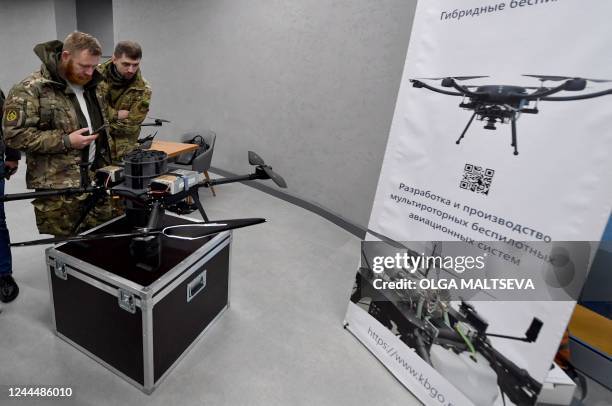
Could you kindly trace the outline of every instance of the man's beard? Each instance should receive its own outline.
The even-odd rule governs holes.
[[[92,75],[77,75],[73,60],[70,60],[65,63],[61,63],[61,67],[64,73],[65,79],[69,82],[75,85],[82,86],[86,84],[92,79]]]

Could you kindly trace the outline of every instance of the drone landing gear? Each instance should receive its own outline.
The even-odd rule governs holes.
[[[476,115],[476,111],[471,117],[463,131],[459,138],[457,139],[456,144],[460,144],[461,139],[463,139],[466,133],[474,119]]]
[[[516,122],[517,120],[515,115],[510,119],[511,123],[511,129],[512,133],[511,137],[511,145],[514,149],[513,153],[515,156],[519,154],[517,145],[517,133]],[[460,144],[461,141],[464,137],[472,123],[477,114],[476,111],[471,117],[468,122],[466,126],[460,136],[456,141],[456,144]],[[487,125],[483,128],[491,130],[495,130],[495,122],[489,121]]]
[[[170,204],[165,207],[169,210],[180,215],[189,214],[197,210],[200,214],[205,222],[209,222],[209,219],[199,199],[199,193],[197,188],[193,188],[187,192],[177,195],[180,200],[175,200]]]
[[[190,196],[202,217],[205,222],[209,222],[209,218],[208,218],[202,205],[199,199],[199,196],[198,189],[192,189],[189,195],[191,195]]]
[[[514,115],[511,120],[512,140],[511,146],[514,147],[514,154],[515,156],[519,154],[518,152],[517,145],[517,139],[516,122],[516,118]]]

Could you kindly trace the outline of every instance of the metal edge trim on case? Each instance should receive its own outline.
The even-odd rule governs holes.
[[[122,277],[107,271],[94,265],[76,258],[67,254],[54,249],[52,255],[56,260],[60,259],[63,263],[80,272],[119,288],[129,291],[140,296],[142,295],[143,287]]]
[[[168,294],[174,290],[180,284],[193,275],[193,274],[188,271],[192,268],[198,267],[203,265],[209,261],[221,251],[221,250],[230,245],[231,238],[227,238],[210,251],[203,257],[195,261],[191,265],[186,268],[182,274],[167,285],[156,294],[153,297],[153,305],[157,304],[161,300]]]
[[[56,333],[57,336],[83,353],[109,370],[113,373],[125,380],[132,385],[136,387],[146,393],[145,389],[142,385],[118,370],[95,355],[57,331]]]
[[[229,247],[229,251],[228,254],[229,258],[228,267],[228,288],[227,305],[228,309],[230,307],[231,297],[231,281],[232,261],[232,246],[230,243]],[[233,238],[233,231],[230,230],[230,242]]]
[[[142,317],[143,339],[143,362],[144,384],[144,388],[147,393],[151,393],[155,389],[154,378],[154,363],[153,354],[154,350],[153,335],[153,316],[152,293],[151,291],[147,291],[144,298],[142,299],[144,304],[141,308]]]
[[[136,294],[142,295],[145,288],[154,292],[164,289],[166,285],[192,265],[198,261],[198,254],[209,251],[217,245],[222,243],[225,238],[229,237],[231,242],[231,235],[228,230],[218,234],[212,239],[175,266],[171,271],[167,273],[147,287],[141,285],[115,274],[62,252],[56,249],[67,243],[63,243],[47,249],[47,257],[52,256],[61,260],[68,265],[92,276]],[[82,234],[88,234],[112,222],[126,216],[122,215],[89,230]],[[172,213],[166,213],[174,217],[190,220],[195,222],[194,219],[184,216],[179,216]],[[176,269],[182,269],[178,272],[172,272]]]
[[[50,296],[50,302],[51,306],[50,308],[51,314],[51,318],[53,329],[53,331],[57,331],[56,321],[55,316],[55,309],[52,284],[52,278],[51,274],[50,265],[46,262],[49,257],[49,253],[52,247],[45,249],[45,261],[46,265]]]
[[[227,230],[218,234],[212,239],[201,247],[192,253],[186,258],[174,267],[172,271],[166,273],[148,287],[156,295],[167,287],[167,285],[171,284],[175,278],[181,277],[181,275],[195,263],[201,259],[199,255],[214,249],[219,245],[223,243],[225,239],[229,237],[231,242],[231,236]],[[173,271],[179,269],[181,271]]]
[[[183,358],[187,355],[206,333],[228,309],[228,304],[221,309],[217,315],[183,352],[174,362],[155,383],[154,386],[155,387],[159,386],[164,379],[168,376]]]

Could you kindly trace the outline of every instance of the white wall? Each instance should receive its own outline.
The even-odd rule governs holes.
[[[33,48],[35,44],[57,38],[54,9],[54,2],[50,0],[40,0],[16,1],[0,0],[0,48],[2,52],[0,59],[0,86],[6,94],[12,86],[40,67],[40,62],[33,52]]]
[[[55,15],[57,38],[62,40],[70,33],[77,30],[76,0],[54,0],[55,10]]]
[[[76,0],[76,11],[77,27],[79,31],[86,32],[97,38],[101,43],[104,56],[111,56],[114,50],[113,33],[113,21],[112,0],[98,0],[94,1],[88,0]]]
[[[238,173],[248,171],[247,150],[255,150],[288,180],[290,193],[317,203],[361,225],[367,224],[392,116],[410,33],[415,4],[415,0],[280,0],[262,1],[240,0],[179,0],[170,2],[159,0],[123,0],[113,2],[115,41],[129,39],[139,41],[143,46],[143,73],[153,86],[151,115],[169,119],[174,122],[160,131],[161,138],[172,139],[190,129],[207,128],[216,130],[218,137],[212,165]]]

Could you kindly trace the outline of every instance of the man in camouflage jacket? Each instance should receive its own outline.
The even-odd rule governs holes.
[[[18,296],[19,290],[18,286],[12,276],[12,260],[10,248],[10,237],[6,222],[6,218],[4,208],[4,203],[0,201],[0,301],[5,303],[13,300]],[[0,127],[0,195],[4,195],[5,179],[9,178],[11,173],[17,170],[20,152],[9,148],[5,148],[2,131]],[[4,101],[4,94],[0,89],[0,112]]]
[[[80,186],[79,164],[94,161],[91,170],[106,165],[111,161],[112,140],[108,140],[104,131],[94,134],[88,134],[107,123],[102,98],[96,91],[101,77],[95,69],[102,51],[99,42],[89,34],[74,32],[67,36],[64,42],[52,41],[36,45],[33,52],[43,61],[41,68],[13,87],[6,98],[2,123],[7,146],[26,152],[26,187],[38,190],[59,189]],[[40,233],[59,236],[71,234],[72,228],[80,217],[87,194],[74,197],[61,196],[35,199],[32,203],[35,209],[37,225]],[[84,225],[90,227],[112,218],[110,204],[98,204],[86,219]]]
[[[112,152],[113,161],[120,162],[125,154],[135,149],[138,145],[137,141],[140,133],[140,125],[148,114],[151,97],[151,88],[142,75],[139,68],[142,55],[142,49],[138,43],[131,41],[119,41],[116,46],[112,58],[99,66],[98,70],[102,75],[104,79],[100,85],[99,89],[105,100],[107,114],[110,124],[110,134],[114,143],[114,148]]]

